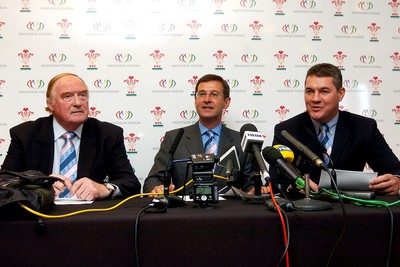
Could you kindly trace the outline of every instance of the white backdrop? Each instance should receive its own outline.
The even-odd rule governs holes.
[[[194,107],[193,87],[198,77],[208,73],[219,74],[228,81],[232,89],[232,102],[223,119],[227,126],[240,131],[242,124],[253,123],[265,136],[265,145],[271,144],[274,125],[303,111],[303,84],[307,69],[315,63],[329,62],[342,68],[347,94],[341,104],[341,109],[374,118],[396,155],[400,157],[400,90],[399,86],[400,64],[400,23],[398,11],[399,1],[393,0],[358,1],[294,0],[113,0],[38,0],[8,1],[2,0],[0,6],[0,163],[4,160],[10,141],[8,129],[25,121],[48,115],[44,110],[47,81],[60,72],[72,72],[81,76],[90,88],[91,116],[123,127],[129,157],[141,182],[146,177],[165,131],[194,123],[198,119]]]

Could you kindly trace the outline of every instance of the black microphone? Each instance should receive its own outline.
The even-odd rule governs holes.
[[[173,156],[182,138],[184,132],[184,128],[180,128],[173,142],[169,151],[169,157],[167,162],[165,171],[164,176],[164,196],[160,196],[161,201],[167,203],[167,206],[172,207],[181,206],[182,202],[180,198],[176,196],[174,199],[172,196],[169,196],[169,186],[171,183],[171,177],[173,174]]]
[[[311,131],[308,127],[304,127],[304,129],[306,133],[311,139],[318,147],[321,152],[321,153],[326,154],[327,154],[326,148],[321,144],[317,138]]]
[[[318,167],[326,171],[328,171],[328,169],[324,162],[308,148],[308,147],[304,145],[294,137],[285,130],[282,130],[281,133],[291,144],[295,146],[297,150],[298,150],[306,156]]]
[[[236,150],[236,146],[230,146],[232,147],[227,146],[223,151],[226,151],[220,158],[218,163],[217,164],[218,166],[225,167],[225,169],[226,177],[229,178],[227,182],[228,184],[233,182],[233,179],[232,174],[233,170],[240,171],[240,165],[237,152]]]
[[[246,124],[242,126],[240,130],[240,134],[242,138],[241,145],[243,151],[248,153],[252,153],[254,156],[256,160],[258,166],[260,170],[264,177],[265,178],[269,178],[270,176],[264,161],[261,155],[261,147],[264,141],[264,138],[262,134],[258,132],[256,127],[252,124]]]
[[[181,127],[178,131],[178,132],[173,142],[169,151],[169,155],[173,156],[177,148],[177,147],[179,144],[184,132],[184,129],[182,128]]]
[[[286,161],[281,153],[277,149],[273,147],[268,146],[263,149],[263,150],[262,154],[264,158],[270,165],[274,165],[275,166],[284,172],[287,177],[292,181],[296,183],[298,179],[302,180],[302,176],[290,163]]]

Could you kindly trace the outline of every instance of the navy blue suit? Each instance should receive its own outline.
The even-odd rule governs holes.
[[[124,197],[134,194],[140,193],[141,186],[128,159],[125,148],[122,128],[106,122],[102,122],[93,118],[89,118],[83,125],[80,147],[77,178],[87,177],[98,183],[103,183],[108,175],[110,182],[118,186],[121,192]],[[51,175],[54,156],[54,145],[53,116],[48,116],[32,121],[25,122],[10,129],[11,143],[5,159],[1,168],[5,170],[16,171],[37,170],[46,175]]]
[[[362,171],[366,163],[375,171],[380,175],[389,173],[396,175],[400,175],[400,163],[398,159],[386,142],[383,136],[377,128],[377,124],[375,120],[351,113],[343,111],[339,111],[339,115],[331,155],[330,154],[335,169],[349,170],[354,171]],[[274,133],[273,145],[278,144],[286,145],[292,149],[296,155],[295,162],[299,153],[281,134],[281,130],[286,130],[293,136],[310,149],[323,160],[322,152],[319,146],[314,126],[308,113],[304,112],[275,126]],[[310,171],[310,177],[314,182],[319,183],[320,171],[316,166],[312,165]],[[271,180],[274,182],[279,181],[280,178],[276,169],[272,166],[270,168]],[[303,173],[305,169],[300,169]]]

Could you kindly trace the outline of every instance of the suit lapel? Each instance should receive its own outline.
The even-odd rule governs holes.
[[[37,145],[37,149],[35,149],[36,155],[33,160],[38,163],[33,165],[39,165],[41,170],[45,173],[52,173],[53,164],[54,158],[54,132],[52,122],[54,116],[49,116],[48,119],[44,121],[41,130],[36,138]]]
[[[341,112],[339,112],[339,116],[338,121],[336,128],[334,140],[332,150],[331,156],[333,163],[338,162],[339,159],[342,151],[347,151],[346,147],[348,147],[347,143],[350,137],[350,132],[347,127],[349,127],[350,124],[346,122],[346,114]]]

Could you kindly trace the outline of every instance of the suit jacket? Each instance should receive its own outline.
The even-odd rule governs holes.
[[[226,147],[236,146],[236,150],[238,154],[241,171],[233,171],[234,183],[233,185],[238,188],[242,188],[245,191],[249,190],[252,185],[251,179],[253,165],[251,163],[251,159],[242,150],[240,145],[241,139],[239,132],[235,131],[224,126],[222,126],[217,158],[225,153]],[[168,153],[179,129],[174,129],[166,133],[159,150],[154,159],[154,163],[144,183],[143,192],[150,192],[155,186],[164,184],[164,174],[169,156]],[[204,154],[204,150],[199,128],[198,123],[190,126],[184,127],[184,132],[174,155],[174,159],[189,159],[192,154]],[[191,166],[188,170],[188,175],[185,175],[187,162],[182,163],[175,163],[173,167],[173,175],[172,180],[176,189],[184,185],[185,179],[189,182],[192,178]],[[225,176],[224,167],[217,165],[214,170],[214,174]],[[217,178],[219,188],[226,186],[226,181]]]
[[[330,157],[333,163],[335,169],[349,170],[354,171],[362,171],[366,163],[375,171],[380,175],[389,173],[397,175],[400,175],[400,163],[398,159],[386,142],[383,136],[377,128],[377,124],[375,120],[351,113],[343,111],[339,111],[339,115],[334,140]],[[285,139],[281,134],[281,130],[286,130],[323,160],[322,152],[314,126],[308,113],[304,112],[294,117],[275,126],[274,133],[273,145],[278,144],[286,145],[292,149],[296,156],[294,162],[297,160],[299,153],[292,144]],[[314,182],[319,183],[320,171],[316,166],[312,165],[310,171],[310,177]],[[280,178],[278,172],[273,165],[270,169],[271,180],[275,181]],[[307,166],[300,166],[300,170],[304,173]]]
[[[118,186],[121,192],[124,197],[134,194],[140,193],[141,186],[128,159],[124,145],[123,132],[122,128],[106,122],[102,122],[93,118],[89,118],[83,125],[80,147],[77,178],[87,177],[99,183],[103,183],[108,176],[110,182]],[[5,159],[1,168],[7,170],[15,171],[38,170],[47,175],[51,175],[54,156],[54,145],[53,116],[38,118],[36,121],[29,121],[21,124],[10,129],[11,143]]]

